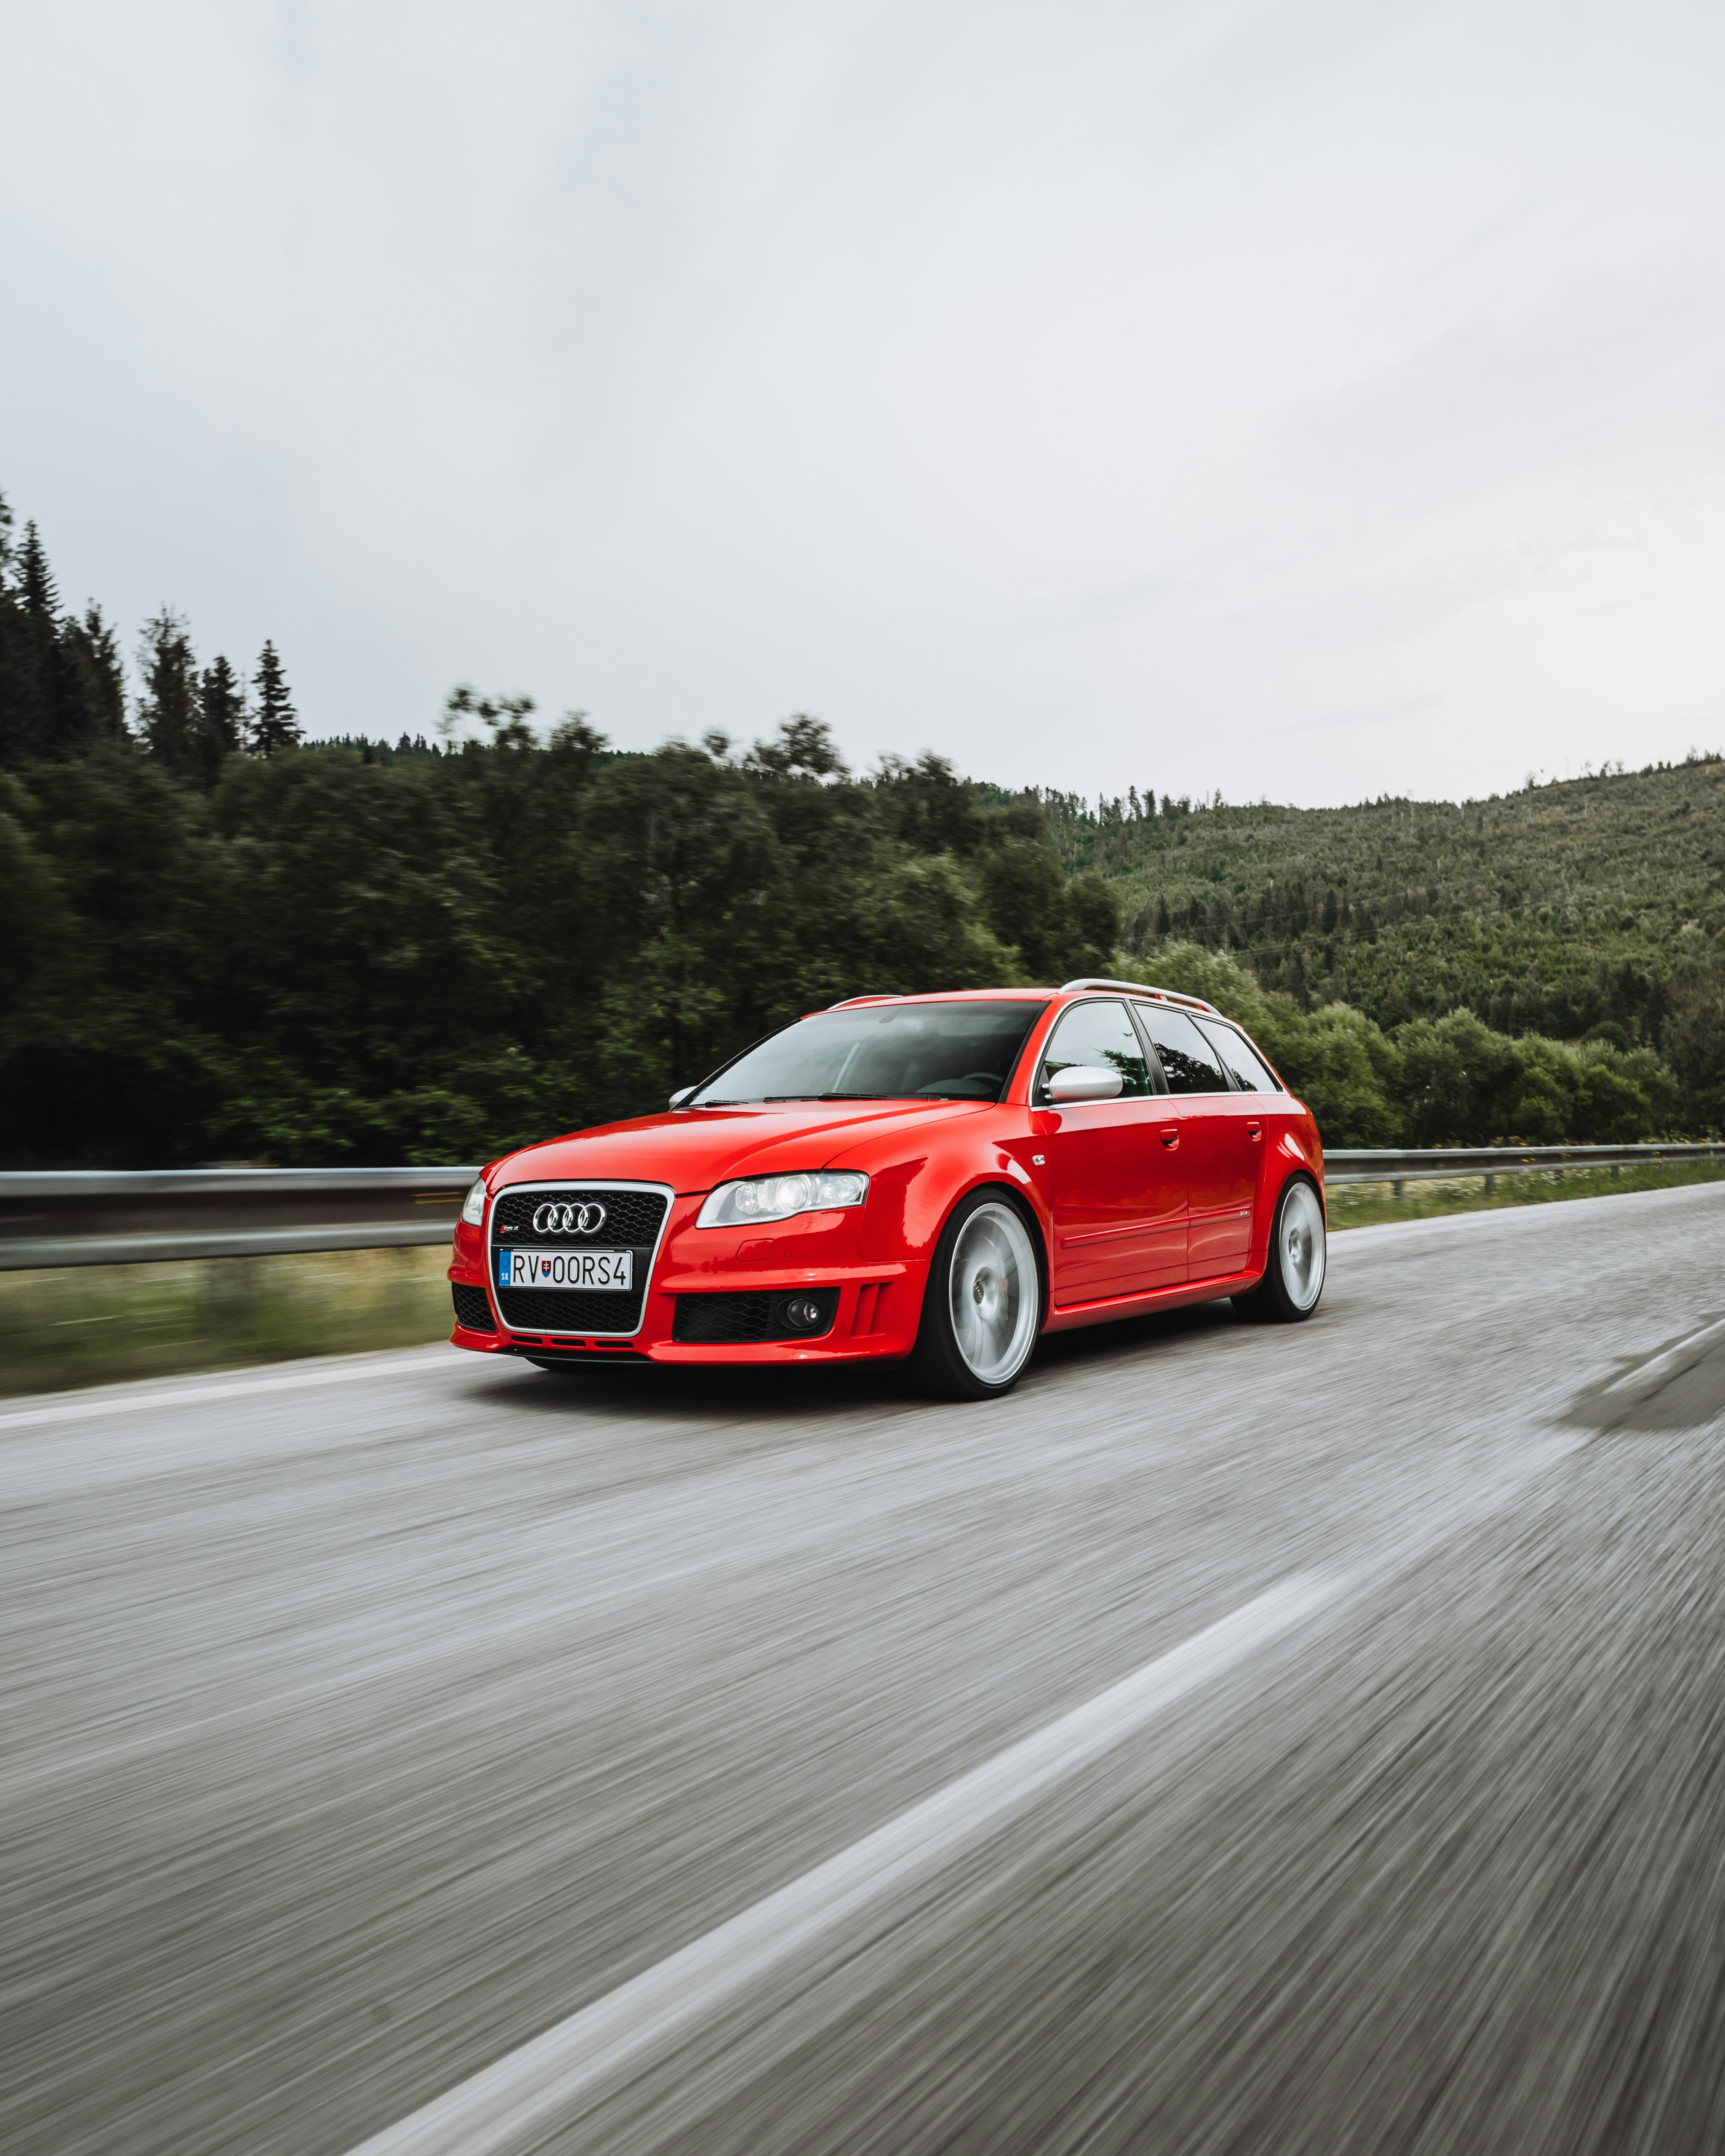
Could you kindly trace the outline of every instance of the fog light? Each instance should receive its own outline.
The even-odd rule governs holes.
[[[811,1331],[823,1324],[824,1314],[819,1304],[808,1297],[793,1296],[785,1304],[786,1320],[790,1326],[798,1330]]]

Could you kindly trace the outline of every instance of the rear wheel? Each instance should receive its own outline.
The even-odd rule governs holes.
[[[1040,1323],[1042,1284],[1034,1234],[1016,1204],[1004,1194],[982,1190],[960,1202],[942,1232],[930,1270],[912,1367],[922,1385],[944,1398],[981,1399],[1003,1395],[1015,1383],[1034,1347]]]
[[[1232,1299],[1241,1316],[1263,1322],[1301,1322],[1312,1313],[1321,1296],[1327,1268],[1327,1240],[1322,1205],[1315,1185],[1302,1175],[1290,1179],[1279,1197],[1271,1236],[1265,1278],[1255,1289]]]

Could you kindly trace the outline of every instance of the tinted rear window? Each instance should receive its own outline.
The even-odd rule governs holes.
[[[813,1014],[756,1046],[698,1090],[691,1104],[697,1106],[780,1100],[899,1098],[999,1100],[1029,1031],[1047,1005],[1024,1002],[956,1002],[863,1007]]]
[[[1229,1091],[1232,1090],[1212,1046],[1186,1014],[1166,1006],[1135,1003],[1134,1009],[1155,1045],[1170,1091],[1175,1094]]]
[[[1273,1093],[1282,1090],[1270,1069],[1250,1043],[1230,1024],[1200,1019],[1196,1023],[1218,1050],[1224,1066],[1243,1091]]]

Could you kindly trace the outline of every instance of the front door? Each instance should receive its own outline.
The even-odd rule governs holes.
[[[1121,1000],[1101,999],[1073,1006],[1058,1021],[1040,1063],[1033,1099],[1042,1112],[1055,1231],[1051,1265],[1052,1301],[1057,1306],[1130,1295],[1186,1279],[1186,1184],[1180,1129],[1167,1097],[1156,1091],[1151,1068]],[[1052,1106],[1047,1101],[1047,1082],[1057,1070],[1076,1065],[1118,1070],[1123,1081],[1121,1095],[1109,1100]]]
[[[1262,1114],[1235,1090],[1214,1045],[1188,1014],[1170,1006],[1135,1002],[1134,1009],[1153,1041],[1180,1121],[1182,1152],[1186,1155],[1189,1207],[1188,1276],[1194,1281],[1242,1271],[1249,1263],[1253,1208],[1262,1152]]]

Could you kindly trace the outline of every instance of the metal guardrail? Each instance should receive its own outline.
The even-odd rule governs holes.
[[[358,1169],[213,1169],[136,1172],[0,1172],[0,1270],[434,1245],[449,1239],[463,1197],[480,1170],[474,1166]],[[1483,1177],[1489,1190],[1499,1175],[1538,1171],[1611,1168],[1697,1159],[1725,1159],[1725,1144],[1692,1144],[1328,1151],[1325,1172],[1331,1184],[1378,1183]]]
[[[480,1171],[474,1166],[357,1169],[212,1169],[138,1172],[19,1172],[0,1173],[0,1270],[434,1245],[449,1240],[464,1195]]]
[[[1398,1193],[1405,1181],[1484,1178],[1489,1192],[1499,1175],[1538,1171],[1594,1170],[1692,1160],[1725,1159],[1725,1143],[1600,1146],[1359,1150],[1327,1149],[1324,1159],[1327,1183],[1391,1183]]]

